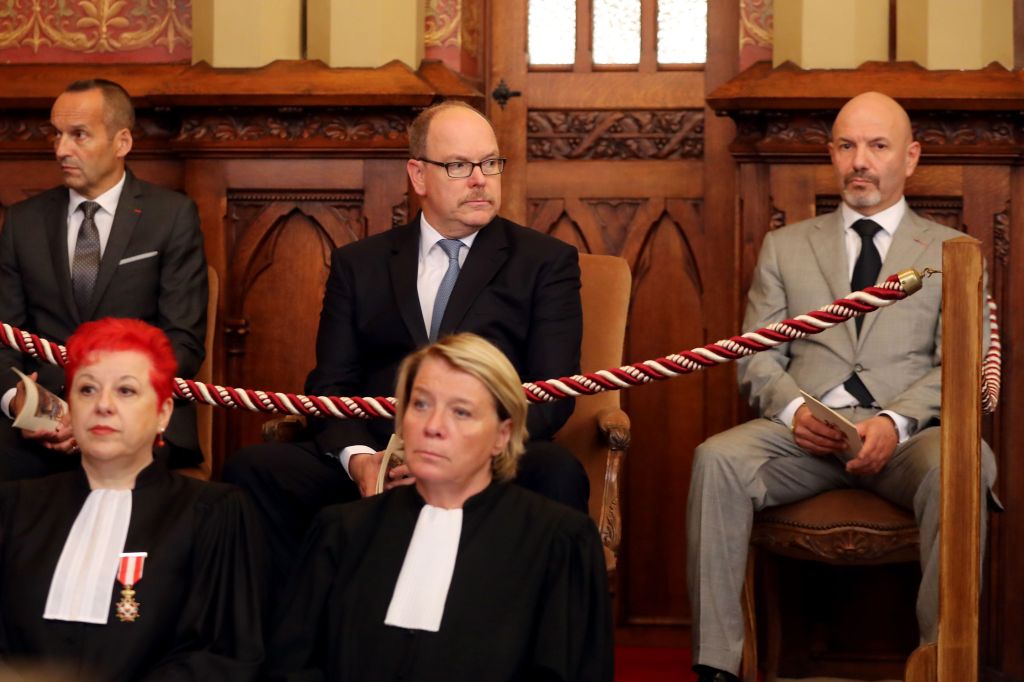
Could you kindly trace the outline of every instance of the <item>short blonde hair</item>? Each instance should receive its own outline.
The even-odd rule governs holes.
[[[511,424],[509,441],[501,452],[492,459],[492,473],[495,479],[501,481],[511,480],[515,475],[519,459],[524,449],[527,436],[526,422],[527,402],[518,374],[512,364],[502,352],[482,337],[469,333],[460,333],[445,337],[435,343],[420,349],[405,358],[399,369],[396,391],[397,408],[396,419],[396,432],[400,430],[411,389],[420,367],[425,359],[431,357],[443,360],[453,368],[464,372],[478,379],[492,396],[499,421],[509,420]]]

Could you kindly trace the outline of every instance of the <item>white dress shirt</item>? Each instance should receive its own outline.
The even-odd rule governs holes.
[[[418,263],[417,268],[417,290],[425,328],[429,330],[431,326],[434,303],[439,286],[448,268],[449,258],[437,242],[446,238],[429,224],[425,216],[421,213]],[[349,463],[352,456],[358,454],[371,454],[377,451],[368,445],[352,445],[342,449],[338,457],[345,471],[349,474]],[[464,264],[470,249],[478,233],[474,233],[460,239],[464,247],[459,249],[459,259],[460,269]]]
[[[843,222],[849,276],[851,280],[856,261],[861,251],[862,239],[851,226],[860,219],[870,219],[882,228],[873,236],[873,242],[883,263],[891,244],[895,233],[907,209],[906,200],[901,198],[896,204],[872,216],[861,215],[845,203],[841,203],[841,214]],[[851,407],[858,405],[859,401],[846,390],[842,382],[821,396],[821,402],[833,408]],[[878,413],[888,415],[895,423],[901,443],[909,437],[910,419],[888,410]],[[778,420],[785,424],[792,426],[796,411],[804,403],[803,398],[794,398],[778,416]]]

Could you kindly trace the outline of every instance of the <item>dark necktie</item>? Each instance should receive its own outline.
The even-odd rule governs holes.
[[[860,237],[862,242],[860,253],[855,263],[851,279],[851,291],[857,291],[876,284],[881,268],[881,257],[873,241],[874,235],[882,229],[880,225],[869,219],[860,219],[851,226]],[[873,397],[856,372],[844,382],[844,388],[859,401],[861,406],[870,407],[874,402]],[[855,320],[858,337],[863,323],[863,316],[858,316]]]
[[[459,253],[463,242],[452,239],[441,239],[437,243],[446,254],[449,260],[448,268],[443,277],[438,288],[434,303],[429,334],[429,339],[432,343],[437,340],[441,323],[447,304],[460,272]]]
[[[84,314],[92,294],[98,274],[100,259],[100,242],[98,230],[94,218],[100,206],[97,202],[87,201],[80,204],[79,208],[85,216],[80,226],[75,248],[72,270],[72,281],[74,297],[80,313]]]

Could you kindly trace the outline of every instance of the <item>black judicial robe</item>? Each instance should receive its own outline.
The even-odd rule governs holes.
[[[122,586],[114,580],[108,623],[104,625],[43,619],[43,614],[51,580],[68,534],[91,489],[82,470],[0,486],[0,667],[33,669],[41,663],[57,667],[63,679],[103,680],[254,680],[263,659],[261,608],[260,538],[244,493],[231,486],[194,480],[169,471],[156,462],[139,473],[132,497],[132,513],[124,552],[148,552],[142,578],[135,587],[141,615],[135,622],[120,622],[115,613]]]
[[[284,602],[284,612],[268,650],[270,677],[277,680],[368,682],[402,680],[419,682],[592,681],[612,681],[613,644],[607,579],[601,542],[589,517],[514,485],[494,483],[466,502],[457,558],[438,633],[391,627],[383,623],[423,501],[412,485],[352,503],[330,507],[320,513],[311,529]]]

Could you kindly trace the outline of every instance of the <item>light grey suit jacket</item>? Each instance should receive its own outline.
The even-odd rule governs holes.
[[[913,420],[912,434],[939,417],[941,385],[941,278],[930,278],[919,292],[891,306],[866,315],[859,339],[853,320],[825,331],[740,360],[737,366],[741,391],[762,416],[773,419],[803,390],[818,397],[846,380],[859,366],[859,376],[883,410],[888,409]],[[850,293],[849,269],[841,213],[837,211],[781,228],[765,236],[750,291],[743,329],[748,331],[816,309]],[[881,269],[880,278],[909,268],[942,267],[942,242],[962,233],[918,216],[908,209],[895,233]]]

